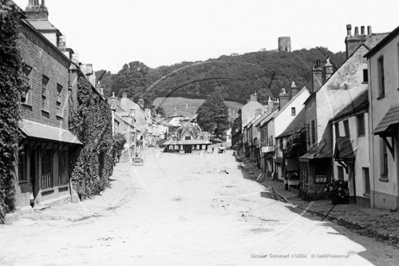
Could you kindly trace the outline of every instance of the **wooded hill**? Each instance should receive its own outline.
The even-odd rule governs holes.
[[[334,54],[326,48],[319,47],[308,50],[302,49],[291,52],[261,51],[243,54],[223,55],[218,58],[194,62],[183,62],[169,66],[161,66],[154,69],[147,67],[144,63],[136,61],[124,65],[122,69],[116,74],[101,70],[96,72],[97,77],[100,78],[106,96],[111,96],[112,92],[119,97],[125,92],[136,101],[140,98],[144,98],[146,107],[150,107],[156,97],[182,97],[194,99],[205,99],[207,95],[214,91],[217,87],[221,88],[223,97],[227,100],[245,103],[251,93],[257,92],[259,101],[265,104],[268,97],[277,97],[283,87],[288,91],[293,80],[300,89],[304,86],[311,87],[311,70],[317,59],[323,63],[328,55],[335,68],[339,68],[345,60],[345,53],[341,52]]]

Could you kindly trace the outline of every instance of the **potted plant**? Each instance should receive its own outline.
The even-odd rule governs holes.
[[[333,206],[339,203],[343,203],[348,201],[347,200],[349,196],[348,182],[343,180],[338,180],[334,179],[325,187],[324,191],[327,196],[331,198]]]

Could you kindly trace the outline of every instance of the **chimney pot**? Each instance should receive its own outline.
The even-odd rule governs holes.
[[[356,36],[359,35],[359,31],[358,27],[355,27],[355,31],[354,35]]]
[[[79,54],[78,53],[74,53],[72,56],[72,60],[75,64],[79,64]]]
[[[363,26],[361,26],[361,35],[365,35],[365,27]]]
[[[125,92],[123,93],[122,94],[122,98],[127,98],[127,93]]]
[[[372,34],[372,30],[371,26],[368,26],[367,29],[368,33],[367,31],[367,34],[370,35]]]
[[[347,36],[350,36],[351,34],[351,24],[347,24],[346,28],[347,26]]]
[[[59,40],[58,47],[61,51],[65,51],[66,49],[66,37],[67,36],[63,35],[59,37]]]

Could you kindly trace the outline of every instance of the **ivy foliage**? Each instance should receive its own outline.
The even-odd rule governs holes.
[[[71,154],[70,167],[70,173],[72,184],[81,199],[88,198],[98,194],[109,186],[109,178],[112,174],[115,160],[114,156],[120,146],[119,136],[115,140],[112,136],[112,116],[110,108],[107,102],[98,94],[94,91],[90,82],[85,77],[79,77],[78,82],[78,106],[77,110],[73,110],[73,105],[71,100],[69,106],[69,128],[78,138],[83,143],[83,147],[76,148]]]
[[[14,200],[15,190],[14,186],[15,178],[15,168],[16,154],[20,137],[18,129],[18,123],[20,116],[19,105],[21,94],[24,88],[20,84],[20,72],[21,58],[18,48],[18,20],[20,12],[13,2],[6,0],[0,0],[0,223],[4,223],[5,214],[15,208],[15,198]]]
[[[283,151],[284,155],[288,157],[297,157],[301,156],[306,153],[306,131],[305,127],[302,127],[298,129],[287,139],[287,144],[285,149]]]

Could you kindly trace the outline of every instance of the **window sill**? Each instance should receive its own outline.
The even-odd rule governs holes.
[[[358,138],[363,137],[365,137],[365,134],[361,134],[363,135],[358,135]]]
[[[63,119],[64,119],[63,115],[61,114],[56,114],[56,118]]]
[[[385,176],[381,176],[379,179],[380,182],[389,182],[389,179]]]
[[[21,101],[21,105],[24,106],[31,108],[33,107],[32,104],[26,103],[22,103]]]
[[[385,98],[385,95],[381,96],[378,96],[377,99],[378,100]]]
[[[47,189],[43,189],[39,192],[43,195],[42,196],[54,193],[54,188],[45,188]]]
[[[41,109],[42,112],[48,114],[49,116],[50,112],[47,110],[43,109]]]
[[[370,194],[363,193],[363,196],[369,198],[370,198]]]
[[[368,84],[368,82],[363,81],[362,84]]]
[[[18,183],[21,184],[28,184],[29,183],[28,180],[19,180]]]

